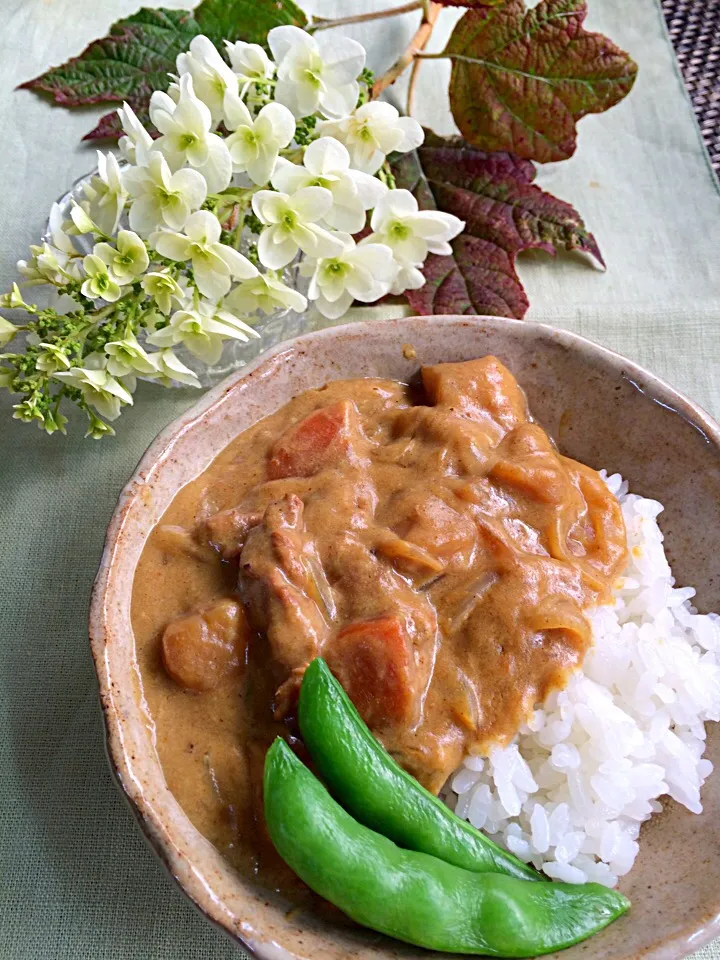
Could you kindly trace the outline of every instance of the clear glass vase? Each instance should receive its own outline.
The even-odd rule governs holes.
[[[173,349],[176,354],[197,376],[203,388],[213,386],[233,371],[245,365],[265,350],[283,341],[294,337],[311,329],[308,311],[301,314],[289,309],[283,309],[266,316],[261,313],[254,318],[252,325],[260,335],[260,339],[253,339],[246,343],[234,339],[225,341],[223,353],[217,364],[208,366],[181,344]],[[72,186],[54,205],[42,241],[52,244],[51,223],[69,220],[72,202],[84,199],[83,188],[97,172],[96,168],[77,180]],[[294,261],[282,271],[282,278],[285,283],[303,293],[307,292],[308,281],[300,274],[298,261]],[[84,253],[92,253],[93,241],[88,235],[81,235],[74,238],[77,247]],[[249,245],[258,238],[249,232],[241,238],[240,251],[246,253]],[[248,183],[235,176],[232,186],[247,187]],[[119,227],[127,227],[127,220],[124,214]],[[57,305],[60,301],[56,294],[53,305]],[[128,165],[120,162],[121,170]],[[142,333],[138,338],[143,341]]]

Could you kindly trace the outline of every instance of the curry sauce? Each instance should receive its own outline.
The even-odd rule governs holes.
[[[626,536],[619,505],[596,471],[563,456],[529,413],[524,394],[510,372],[494,357],[423,368],[420,387],[373,379],[338,381],[301,395],[236,438],[201,476],[181,490],[148,540],[135,576],[132,616],[144,692],[155,725],[157,749],[170,788],[195,825],[241,870],[252,869],[274,887],[295,882],[272,856],[261,822],[262,765],[268,744],[279,732],[295,743],[297,691],[306,665],[321,654],[378,738],[408,771],[435,793],[468,753],[484,754],[494,744],[508,744],[532,709],[579,666],[592,639],[584,608],[606,600],[626,557]]]

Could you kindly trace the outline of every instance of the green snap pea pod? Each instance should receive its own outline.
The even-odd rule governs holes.
[[[422,853],[401,849],[385,837],[358,823],[334,800],[317,778],[302,764],[283,740],[277,739],[266,756],[264,777],[264,804],[268,832],[279,854],[305,883],[360,924],[417,946],[443,951],[506,957],[529,957],[561,950],[594,934],[628,909],[629,901],[621,894],[597,884],[532,883],[497,873],[473,873]]]
[[[323,659],[317,658],[306,668],[300,692],[299,723],[303,739],[322,779],[336,798],[360,822],[392,840],[401,847],[425,853],[471,871],[501,873],[523,879],[537,881],[543,879],[536,871],[497,845],[466,821],[460,819],[440,800],[424,788],[395,762],[367,727],[342,687],[332,674]]]

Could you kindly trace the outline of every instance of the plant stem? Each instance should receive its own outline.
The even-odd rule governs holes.
[[[423,0],[411,0],[411,2],[399,7],[339,18],[330,18],[314,17],[308,32],[314,32],[325,29],[388,18],[423,8]]]
[[[377,79],[372,88],[372,99],[377,98],[387,87],[391,86],[424,49],[429,40],[438,16],[442,9],[442,4],[434,2],[423,4],[423,16],[419,27],[404,52],[385,74]],[[410,98],[412,91],[409,90]]]

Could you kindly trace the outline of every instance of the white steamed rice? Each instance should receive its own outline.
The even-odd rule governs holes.
[[[696,591],[690,587],[676,589],[656,519],[663,505],[629,493],[620,475],[603,475],[621,503],[628,534],[629,563],[614,592],[614,603],[589,610],[594,645],[564,691],[552,694],[508,748],[495,748],[488,758],[469,757],[451,779],[444,798],[464,818],[518,856],[555,879],[577,883],[596,881],[611,887],[631,869],[637,855],[640,824],[662,808],[659,798],[667,794],[696,814],[701,812],[700,788],[713,769],[705,758],[705,720],[720,720],[720,617],[716,614],[698,615],[690,602]]]

